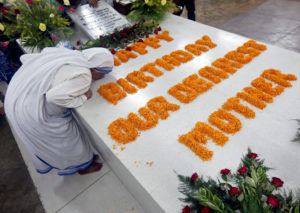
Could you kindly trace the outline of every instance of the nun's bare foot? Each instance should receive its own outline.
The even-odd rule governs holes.
[[[81,175],[83,175],[95,172],[100,171],[103,165],[102,163],[93,162],[89,167],[83,170],[80,170],[77,172]]]

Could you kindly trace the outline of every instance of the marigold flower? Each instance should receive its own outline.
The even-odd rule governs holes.
[[[142,42],[137,42],[132,44],[131,43],[130,47],[133,51],[137,52],[142,55],[146,54],[147,53],[149,52],[144,48],[146,48],[146,44],[145,44]]]
[[[118,101],[126,97],[126,93],[120,88],[119,89],[118,85],[112,82],[110,82],[106,84],[99,87],[101,88],[98,89],[98,93],[108,101],[113,104],[116,105]]]
[[[45,24],[44,23],[40,23],[39,25],[39,29],[44,32],[44,30],[45,32],[47,28]]]
[[[171,40],[175,40],[173,38],[169,36],[169,32],[168,31],[164,31],[161,33],[156,35],[155,37],[159,39],[162,39],[168,42],[173,41]],[[150,36],[147,34],[146,37],[147,38]],[[157,28],[161,30],[161,27]]]

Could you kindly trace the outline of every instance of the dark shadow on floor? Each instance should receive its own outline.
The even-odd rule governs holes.
[[[45,212],[41,203],[38,195],[26,166],[21,155],[17,145],[12,134],[9,126],[4,116],[0,116],[0,154],[1,158],[0,163],[0,213],[41,213]]]

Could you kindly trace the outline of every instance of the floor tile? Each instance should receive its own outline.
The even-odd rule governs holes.
[[[61,208],[90,186],[109,172],[110,168],[105,163],[100,172],[98,172],[86,175],[81,175],[83,176],[77,174],[68,176],[58,176],[54,171],[46,175],[42,175],[35,172],[31,174],[32,178],[34,182],[45,210],[45,211],[49,213],[54,212]]]
[[[279,19],[276,17],[270,16],[266,16],[262,14],[253,13],[249,12],[251,13],[244,14],[233,19],[220,26],[221,29],[238,34],[260,41],[268,43],[275,44],[279,40],[290,33],[298,27],[300,23],[300,21],[298,21],[287,19]]]
[[[58,213],[113,213],[128,213],[132,212],[137,213],[145,213],[144,211],[131,195],[125,188],[118,178],[115,175],[111,170],[102,178],[95,183],[85,191],[79,195],[67,205],[63,208],[58,211]]]

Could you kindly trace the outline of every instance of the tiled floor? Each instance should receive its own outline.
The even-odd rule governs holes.
[[[197,9],[196,16],[199,22],[251,38],[295,51],[300,52],[300,0],[201,0],[195,0]],[[129,194],[128,199],[123,199],[126,190],[116,178],[110,169],[106,166],[103,171],[92,175],[83,177],[77,176],[62,179],[54,174],[43,176],[34,173],[33,168],[28,168],[31,172],[39,192],[45,208],[49,212],[87,212],[82,209],[92,208],[90,212],[118,213],[119,212],[144,212]],[[0,116],[0,136],[1,140],[0,147],[0,212],[9,212],[40,213],[44,211],[33,183],[8,126],[4,118]],[[98,205],[91,207],[87,200]],[[96,189],[98,196],[91,196]],[[116,186],[113,188],[109,187],[112,182]],[[74,189],[77,195],[72,194]],[[104,205],[105,209],[100,210]],[[182,16],[186,16],[185,11]],[[44,197],[45,193],[49,195]]]

